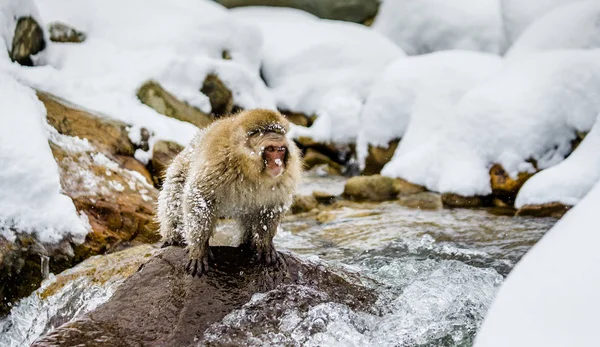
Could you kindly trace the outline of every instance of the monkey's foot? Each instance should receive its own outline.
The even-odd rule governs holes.
[[[194,276],[200,277],[204,274],[208,272],[209,267],[208,260],[208,253],[206,255],[200,258],[190,258],[187,264],[185,269],[187,273],[193,277]]]
[[[274,265],[280,263],[282,259],[281,258],[279,254],[276,250],[274,246],[275,245],[270,244],[272,245],[265,247],[267,248],[257,247],[255,258],[259,261],[263,261],[268,265]]]

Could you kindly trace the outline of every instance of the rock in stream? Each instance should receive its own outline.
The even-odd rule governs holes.
[[[337,274],[321,265],[299,258],[290,253],[280,253],[284,262],[274,268],[255,263],[252,252],[245,248],[223,247],[212,247],[214,258],[210,272],[201,278],[190,277],[183,272],[187,257],[184,249],[171,247],[158,252],[134,274],[123,283],[109,301],[85,315],[56,329],[32,344],[37,347],[60,346],[192,346],[199,345],[222,346],[236,345],[234,341],[206,339],[204,332],[212,326],[212,334],[224,329],[236,330],[232,327],[220,328],[217,323],[233,311],[240,309],[257,293],[269,291],[268,305],[254,306],[252,316],[265,324],[253,324],[254,329],[268,329],[269,317],[281,309],[282,302],[292,300],[296,307],[311,306],[326,302],[340,303],[357,310],[366,310],[376,301],[376,296],[371,290],[350,282],[351,273]],[[236,331],[220,331],[228,336],[236,336]],[[296,295],[300,289],[309,294]]]

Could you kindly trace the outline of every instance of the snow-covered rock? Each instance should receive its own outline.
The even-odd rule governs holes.
[[[572,150],[571,141],[578,131],[590,131],[600,111],[600,50],[575,51],[555,51],[535,54],[509,65],[493,79],[467,92],[454,108],[437,113],[441,127],[434,127],[414,141],[401,142],[391,162],[386,165],[382,171],[384,175],[403,178],[434,191],[460,194],[464,196],[485,195],[491,193],[489,170],[492,164],[498,163],[514,178],[518,172],[531,172],[535,170],[532,159],[537,163],[537,169],[543,169],[557,164]]]
[[[388,66],[374,86],[366,101],[361,113],[359,131],[357,141],[357,151],[359,162],[363,166],[367,153],[368,144],[387,148],[389,141],[403,137],[408,126],[412,130],[402,141],[404,147],[404,142],[418,141],[423,137],[427,137],[432,127],[444,127],[449,111],[468,90],[491,77],[501,69],[502,61],[500,57],[491,54],[468,51],[451,50],[398,59]]]
[[[598,231],[600,220],[598,209],[600,202],[600,183],[597,183],[587,196],[561,219],[517,264],[500,289],[475,340],[475,347],[523,347],[536,346],[553,347],[576,346],[595,346],[598,342],[597,316],[600,309],[600,252],[596,249],[600,239]]]
[[[394,43],[365,26],[352,23],[323,20],[297,10],[270,8],[239,8],[232,11],[237,19],[242,19],[255,23],[261,28],[264,37],[262,73],[277,102],[277,106],[281,109],[308,114],[318,114],[318,120],[309,128],[295,127],[295,135],[310,136],[319,141],[349,142],[355,139],[359,124],[358,120],[362,105],[368,94],[373,83],[388,63],[405,54]]]
[[[81,241],[90,228],[85,218],[80,218],[71,199],[62,194],[58,167],[51,152],[48,142],[49,126],[46,120],[46,110],[32,89],[21,84],[0,68],[0,95],[5,102],[0,102],[0,235],[12,242],[15,238],[15,231],[36,234],[40,241],[49,243],[59,241],[66,235],[72,235]]]
[[[43,25],[37,9],[33,0],[0,0],[0,47],[5,47],[5,49],[0,49],[0,59],[4,58],[6,51],[11,59],[27,65],[32,65],[31,56],[39,53],[45,47],[46,35],[41,26]]]
[[[574,3],[556,8],[536,21],[528,27],[513,45],[507,53],[505,58],[514,60],[537,51],[564,49],[587,49],[600,48],[600,2],[596,0],[588,0]]]
[[[600,178],[600,122],[597,121],[593,128],[573,153],[562,162],[535,175],[527,181],[520,191],[514,205],[519,208],[525,205],[537,205],[558,202],[570,206],[576,205],[590,190]]]
[[[505,30],[509,44],[514,43],[527,27],[536,20],[554,9],[564,5],[581,1],[581,0],[500,0],[504,22]]]
[[[261,33],[256,27],[234,20],[223,6],[207,0],[182,0],[175,3],[167,0],[135,0],[124,2],[116,0],[38,0],[37,5],[45,22],[62,22],[73,26],[86,33],[87,40],[79,45],[51,43],[46,59],[47,66],[34,69],[19,69],[16,73],[28,83],[80,105],[100,112],[138,127],[145,126],[160,138],[173,140],[186,145],[196,131],[195,126],[160,115],[137,100],[136,91],[147,80],[154,79],[177,97],[206,112],[210,111],[209,99],[199,91],[206,76],[211,73],[217,74],[232,92],[235,104],[245,108],[261,107],[275,108],[274,100],[259,76]],[[231,60],[222,59],[224,55],[230,56]]]
[[[466,0],[385,0],[381,5],[373,26],[375,30],[388,37],[395,42],[409,54],[419,54],[448,49],[461,49],[481,51],[493,53],[502,53],[505,49],[503,26],[499,0],[480,0],[476,1]]]

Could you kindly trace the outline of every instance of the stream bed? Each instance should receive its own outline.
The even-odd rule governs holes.
[[[393,201],[381,203],[351,203],[319,213],[325,218],[319,218],[313,213],[291,216],[282,226],[275,239],[277,249],[290,251],[334,269],[354,274],[361,284],[374,290],[377,295],[375,303],[367,311],[356,311],[341,303],[322,302],[312,305],[306,299],[322,295],[309,286],[293,286],[277,291],[255,294],[250,301],[207,329],[198,345],[282,346],[470,346],[497,289],[518,260],[555,223],[556,219],[497,216],[485,210],[450,209],[424,210],[406,208]],[[0,322],[0,346],[26,346],[38,337],[57,326],[94,308],[108,299],[122,281],[140,264],[152,249],[149,245],[124,259],[107,256],[94,257],[67,272],[48,279],[39,290],[16,305],[10,315]],[[338,195],[343,187],[343,179],[309,178],[300,191],[305,194],[316,189]],[[269,319],[255,319],[257,308],[270,303],[274,295],[283,295]],[[225,234],[232,225],[227,223],[219,229]]]

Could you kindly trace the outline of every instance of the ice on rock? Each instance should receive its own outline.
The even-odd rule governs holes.
[[[558,164],[571,150],[571,143],[577,131],[589,131],[600,112],[600,50],[553,51],[535,54],[507,65],[495,78],[468,91],[455,107],[447,111],[436,114],[444,119],[436,122],[443,127],[421,128],[418,133],[427,134],[411,141],[401,142],[392,159],[382,170],[382,174],[394,177],[400,177],[438,192],[451,192],[466,196],[486,195],[491,192],[489,173],[490,166],[495,163],[501,164],[513,178],[518,172],[534,170],[529,159],[536,159],[538,168],[543,169]],[[407,140],[416,129],[411,127],[404,135]]]
[[[527,28],[506,54],[506,58],[512,60],[520,59],[525,55],[541,51],[561,49],[587,49],[600,48],[600,30],[599,26],[600,16],[600,3],[596,0],[588,0],[566,5],[556,8],[533,23]]]
[[[538,173],[526,182],[517,195],[515,206],[519,208],[525,205],[558,202],[568,205],[576,205],[591,189],[600,178],[600,121],[596,121],[596,123],[580,145],[561,163]]]
[[[398,59],[391,63],[373,87],[361,111],[357,147],[359,163],[364,166],[368,145],[387,147],[389,141],[401,138],[403,143],[412,141],[411,137],[419,138],[427,135],[431,127],[444,127],[452,108],[467,91],[494,75],[501,69],[502,59],[495,55],[468,51],[452,50]],[[413,130],[404,137],[407,127]]]
[[[358,119],[363,101],[367,96],[371,86],[389,62],[404,55],[403,51],[387,38],[362,25],[352,23],[319,19],[298,10],[267,8],[242,8],[231,10],[235,18],[256,24],[260,27],[264,38],[262,49],[262,74],[274,96],[279,109],[301,112],[307,115],[318,114],[318,120],[308,129],[293,127],[291,136],[308,135],[316,139],[343,142],[353,141],[357,133]]]
[[[481,51],[499,54],[505,50],[505,45],[500,0],[480,0],[476,1],[466,0],[384,0],[381,5],[373,25],[373,29],[388,37],[411,55],[451,49],[460,49]]]

